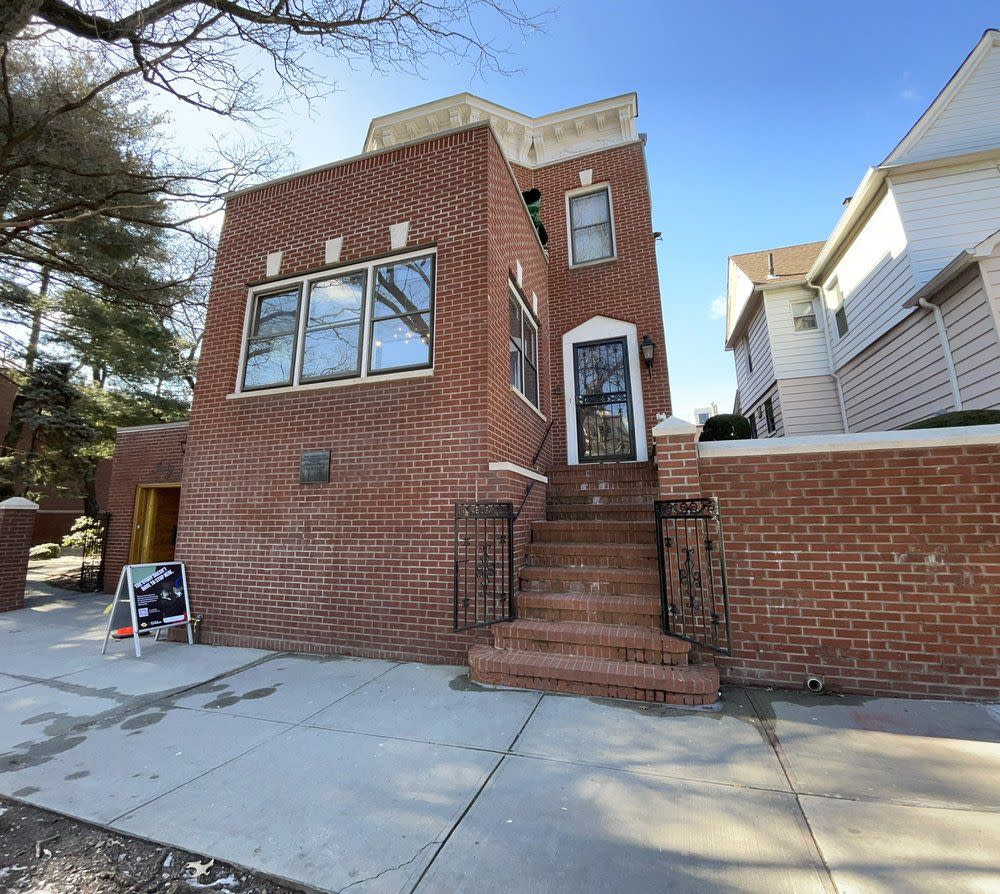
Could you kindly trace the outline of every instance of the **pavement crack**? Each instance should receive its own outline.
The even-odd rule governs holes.
[[[385,875],[399,870],[417,860],[426,849],[434,845],[439,845],[443,844],[443,840],[433,840],[425,844],[410,858],[395,866],[387,868],[374,875],[360,879],[350,883],[336,892],[336,894],[341,894],[357,885],[373,881]]]

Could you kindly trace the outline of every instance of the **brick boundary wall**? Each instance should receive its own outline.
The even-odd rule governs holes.
[[[24,603],[28,556],[37,508],[37,504],[23,498],[14,497],[0,503],[0,613],[23,608]]]
[[[724,524],[734,655],[717,660],[725,682],[800,688],[808,674],[819,675],[834,692],[976,699],[998,697],[1000,683],[1000,426],[697,444],[692,426],[687,433],[660,424],[656,438],[658,457],[671,456],[670,465],[661,466],[661,496],[697,494],[685,477],[675,491],[670,472],[684,452],[698,459],[700,494],[720,498]]]

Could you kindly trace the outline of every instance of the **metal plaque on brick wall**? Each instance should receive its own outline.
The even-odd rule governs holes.
[[[305,484],[330,483],[330,450],[309,450],[302,453],[300,465],[300,483]]]

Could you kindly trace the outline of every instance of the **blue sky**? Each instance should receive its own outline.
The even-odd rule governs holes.
[[[826,238],[868,166],[880,162],[920,115],[988,27],[1000,26],[996,2],[802,3],[729,3],[563,2],[547,22],[547,33],[525,39],[508,34],[513,75],[474,79],[471,70],[444,63],[431,65],[422,78],[399,75],[374,76],[363,68],[321,62],[340,89],[309,111],[292,106],[274,132],[290,134],[298,168],[306,168],[359,152],[370,117],[466,90],[534,116],[632,90],[639,92],[639,129],[647,134],[655,229],[663,233],[658,255],[675,415],[690,418],[693,408],[717,401],[721,411],[730,410],[735,387],[732,358],[723,348],[723,320],[713,313],[713,302],[724,294],[727,255]],[[181,134],[196,146],[208,128],[221,131],[219,120],[172,108]],[[524,0],[529,11],[551,5]]]

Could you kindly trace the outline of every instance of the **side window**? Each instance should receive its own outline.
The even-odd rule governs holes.
[[[793,327],[796,332],[802,332],[818,329],[818,324],[815,306],[812,300],[806,301],[793,301],[791,304]]]
[[[753,373],[754,369],[753,364],[753,359],[749,337],[744,338],[745,351],[749,373]]]
[[[509,296],[509,331],[510,385],[519,392],[535,407],[539,407],[538,372],[538,342],[537,329],[524,303],[512,285]]]
[[[842,304],[835,313],[835,320],[837,329],[838,337],[842,338],[849,332],[849,325],[845,308]]]
[[[755,439],[758,438],[758,431],[756,421],[756,412],[753,412],[747,417],[750,425],[751,434],[751,438]]]
[[[568,217],[570,266],[574,266],[615,257],[615,244],[609,187],[605,186],[588,192],[568,196]]]
[[[247,346],[243,388],[250,389],[287,385],[291,384],[297,329],[299,302],[299,288],[262,295],[255,297]]]
[[[844,300],[844,296],[838,280],[835,277],[828,285],[825,291],[829,294],[832,308],[834,309],[834,316],[838,337],[842,338],[849,332],[849,325]]]
[[[776,430],[776,426],[772,398],[768,398],[764,404],[765,420],[767,432],[772,435]]]

